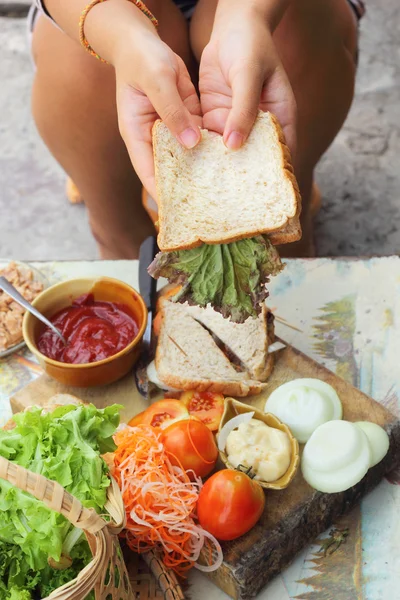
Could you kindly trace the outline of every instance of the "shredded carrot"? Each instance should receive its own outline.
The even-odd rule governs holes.
[[[172,465],[160,439],[162,433],[148,425],[121,428],[114,437],[117,447],[114,457],[115,467],[114,475],[121,489],[127,517],[126,539],[130,548],[140,553],[145,552],[156,546],[162,551],[164,564],[181,576],[189,569],[194,566],[202,570],[213,570],[219,567],[222,561],[222,551],[216,539],[195,522],[196,507],[202,480],[191,474],[191,479],[181,466]],[[211,543],[215,548],[215,563],[204,566],[197,563],[202,547]]]
[[[202,461],[207,464],[215,464],[216,460],[217,459],[209,461],[204,458],[200,453],[197,448],[194,442],[190,432],[190,425],[193,421],[189,418],[187,421],[187,434],[194,451],[201,460]]]

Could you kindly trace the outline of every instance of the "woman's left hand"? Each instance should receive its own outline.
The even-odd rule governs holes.
[[[283,129],[289,147],[294,155],[296,142],[296,104],[293,92],[275,47],[270,29],[265,20],[259,18],[253,13],[233,11],[224,14],[225,18],[220,24],[217,17],[209,44],[205,48],[201,59],[199,84],[204,127],[223,134],[224,141],[228,148],[237,149],[245,142],[252,128],[259,109],[272,112],[278,119]]]

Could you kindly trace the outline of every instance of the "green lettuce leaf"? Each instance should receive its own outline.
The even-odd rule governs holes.
[[[28,590],[20,589],[14,587],[10,589],[10,592],[8,596],[4,596],[9,600],[29,600],[33,599],[31,594]]]
[[[243,322],[249,317],[260,313],[262,303],[268,295],[266,287],[270,276],[279,273],[283,267],[278,252],[265,236],[261,236],[221,245],[203,245],[194,249],[158,254],[149,268],[149,272],[154,278],[165,277],[171,283],[181,285],[182,289],[172,300],[201,306],[212,305],[214,309],[238,323]]]
[[[0,454],[13,462],[58,482],[82,502],[84,506],[103,512],[110,480],[108,468],[100,454],[116,449],[112,437],[119,423],[120,406],[114,405],[101,410],[92,405],[72,405],[60,407],[45,415],[39,407],[14,416],[16,427],[8,431],[0,430]],[[13,600],[24,600],[31,597],[25,593],[33,589],[31,583],[35,579],[35,588],[46,590],[40,597],[46,596],[53,589],[75,577],[90,559],[91,554],[85,537],[61,515],[45,507],[43,503],[16,488],[0,478],[0,573],[2,584],[7,586],[7,595],[0,589],[0,598],[9,598],[13,589]],[[72,567],[62,571],[49,567],[48,558],[58,562],[63,554],[73,559]],[[2,569],[9,574],[2,577]]]
[[[42,571],[35,571],[29,567],[22,549],[15,544],[10,544],[0,541],[0,600],[30,600],[39,596],[40,598],[47,597],[54,590],[75,578],[78,574],[88,563],[92,557],[87,542],[82,541],[71,550],[72,566],[63,570],[52,569],[48,564]],[[87,600],[94,598],[93,594],[87,596]]]
[[[20,548],[14,544],[9,544],[0,540],[0,598],[8,600],[30,600],[40,578],[40,575],[30,570],[25,558],[24,554]]]
[[[71,557],[73,560],[72,566],[63,570],[54,569],[48,566],[42,571],[40,573],[40,579],[38,587],[40,594],[40,598],[44,598],[51,594],[54,590],[75,578],[78,574],[90,561],[92,558],[86,539],[75,546],[71,552]],[[94,593],[92,593],[86,597],[86,600],[94,600]]]

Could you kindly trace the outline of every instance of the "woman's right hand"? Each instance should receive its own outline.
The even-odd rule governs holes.
[[[113,63],[116,71],[117,107],[119,127],[135,170],[150,195],[157,201],[154,173],[154,166],[152,142],[152,128],[156,119],[161,118],[175,137],[187,148],[193,148],[200,140],[201,112],[199,98],[183,60],[177,55],[159,38],[158,34],[147,27],[140,30],[135,22],[131,37],[125,38],[120,47],[116,47],[113,58]]]

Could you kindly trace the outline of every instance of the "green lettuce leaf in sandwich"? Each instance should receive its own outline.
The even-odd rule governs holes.
[[[149,268],[149,272],[154,278],[164,277],[171,283],[183,286],[173,300],[206,307],[210,303],[214,309],[233,321],[239,323],[243,322],[249,317],[253,317],[261,312],[261,303],[269,296],[266,286],[270,277],[279,273],[284,268],[278,253],[266,236],[261,235],[227,244],[213,245],[204,244],[193,249],[159,253]]]

